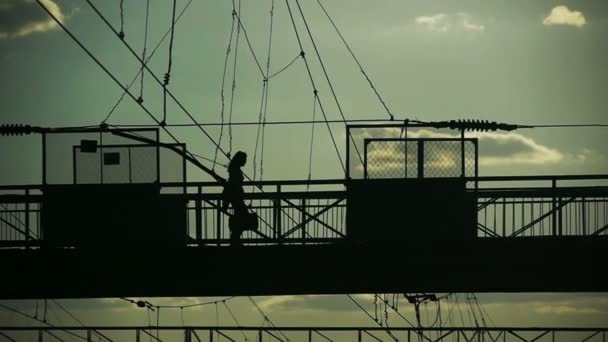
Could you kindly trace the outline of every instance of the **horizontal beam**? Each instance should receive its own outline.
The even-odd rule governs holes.
[[[148,325],[144,326],[56,326],[0,326],[0,331],[85,331],[89,330],[106,331],[156,330],[167,331],[202,330],[245,331],[261,331],[304,332],[312,330],[316,331],[337,332],[370,331],[386,331],[387,329],[392,331],[433,332],[446,332],[450,331],[471,332],[500,332],[504,331],[533,332],[608,332],[608,327],[514,327],[512,326],[506,327],[413,327],[393,326],[389,327],[369,326],[152,326]]]

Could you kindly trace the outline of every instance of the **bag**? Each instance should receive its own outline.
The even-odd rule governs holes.
[[[252,231],[258,230],[259,226],[259,221],[257,213],[250,212],[245,214],[238,215],[234,215],[229,218],[229,226],[230,230]]]

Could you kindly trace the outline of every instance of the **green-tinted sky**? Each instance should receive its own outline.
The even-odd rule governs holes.
[[[333,0],[323,2],[396,117],[426,120],[473,118],[525,124],[607,122],[608,38],[608,4],[601,0],[560,1],[546,0],[381,1]],[[98,125],[121,95],[121,91],[66,34],[53,25],[35,2],[26,0],[0,0],[0,123],[20,123],[53,126]],[[220,88],[231,23],[232,2],[194,0],[176,27],[170,88],[200,122],[219,122],[221,109]],[[522,131],[509,135],[488,134],[482,138],[482,174],[604,173],[608,165],[605,129],[542,129]],[[315,1],[300,1],[346,118],[384,118],[388,117]],[[138,72],[138,63],[83,0],[43,0],[46,4],[125,85]],[[266,132],[264,167],[266,179],[302,179],[307,177],[311,126],[269,126]],[[302,59],[269,81],[268,120],[310,120],[313,114],[313,93]],[[0,183],[39,183],[39,139],[35,138],[3,138],[0,143]],[[260,73],[241,32],[238,54],[233,121],[254,121],[258,119],[262,84]],[[605,298],[590,310],[577,311],[579,301],[553,295],[547,308],[529,314],[537,322],[604,322],[608,320]],[[288,64],[300,52],[284,1],[275,1],[270,73]],[[264,70],[266,66],[270,1],[242,1],[241,16],[248,38]],[[341,178],[342,172],[324,125],[316,126],[312,174],[314,178]],[[300,17],[295,18],[324,108],[330,120],[340,117]],[[144,38],[145,1],[124,1],[124,38],[140,54]],[[148,50],[152,49],[169,27],[171,1],[151,0]],[[114,124],[149,124],[153,122],[127,97],[107,122]],[[211,143],[196,129],[173,129],[192,151],[207,157],[214,155]],[[253,160],[256,127],[233,127],[233,149],[247,151]],[[162,114],[162,91],[147,74],[144,90],[144,103],[159,119]],[[94,1],[115,28],[121,27],[119,0]],[[161,79],[168,66],[168,38],[154,56],[149,66]],[[343,324],[343,313],[316,307],[315,300],[310,300],[311,316],[306,310],[301,318],[319,317]],[[517,303],[495,310],[507,323],[522,323],[515,313],[524,310]],[[225,85],[226,121],[230,110],[234,41]],[[174,103],[169,104],[168,123],[190,122]],[[344,155],[345,132],[342,125],[333,125],[340,151]],[[222,147],[229,149],[227,129],[223,136]],[[191,179],[206,179],[204,175],[190,172]],[[213,138],[218,138],[219,129],[208,129]],[[178,0],[178,14],[187,1]],[[137,97],[140,91],[138,83],[132,88]]]

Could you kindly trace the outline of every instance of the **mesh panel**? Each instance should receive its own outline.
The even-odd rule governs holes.
[[[457,139],[414,139],[410,140],[400,139],[366,139],[366,162],[365,169],[367,173],[367,177],[376,179],[385,178],[447,178],[463,176],[463,170],[461,150],[461,140]],[[476,169],[476,141],[472,139],[466,139],[464,146],[464,177],[474,177]],[[422,161],[419,155],[422,151]]]
[[[104,183],[117,183],[121,184],[130,183],[152,183],[158,179],[156,166],[157,152],[155,147],[143,145],[133,145],[131,146],[102,146],[95,152],[82,152],[79,146],[75,146],[75,179],[77,184],[82,184],[101,183],[102,178]]]

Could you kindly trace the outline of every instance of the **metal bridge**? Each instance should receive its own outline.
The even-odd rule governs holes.
[[[144,340],[198,342],[219,340],[238,341],[254,340],[259,341],[360,341],[426,341],[430,342],[443,341],[517,341],[521,342],[546,341],[578,341],[603,342],[607,340],[608,328],[559,328],[537,327],[514,327],[494,328],[472,327],[413,328],[395,327],[285,327],[177,326],[150,327],[146,326],[54,326],[52,327],[0,327],[0,335],[10,341],[17,341],[33,338],[41,340],[46,336],[50,339],[58,339],[76,338],[86,341],[100,340],[105,341],[140,341]]]
[[[4,280],[0,285],[1,298],[58,298],[315,294],[427,292],[608,292],[608,281],[601,275],[608,238],[608,175],[478,177],[477,139],[366,138],[360,148],[365,155],[347,159],[348,169],[344,180],[245,182],[246,201],[259,218],[259,229],[243,233],[243,247],[230,246],[229,211],[222,209],[222,182],[187,182],[185,145],[160,144],[158,130],[114,130],[104,129],[43,131],[42,185],[0,186],[0,255]],[[354,151],[347,142],[347,156]],[[42,284],[39,279],[53,279]]]

